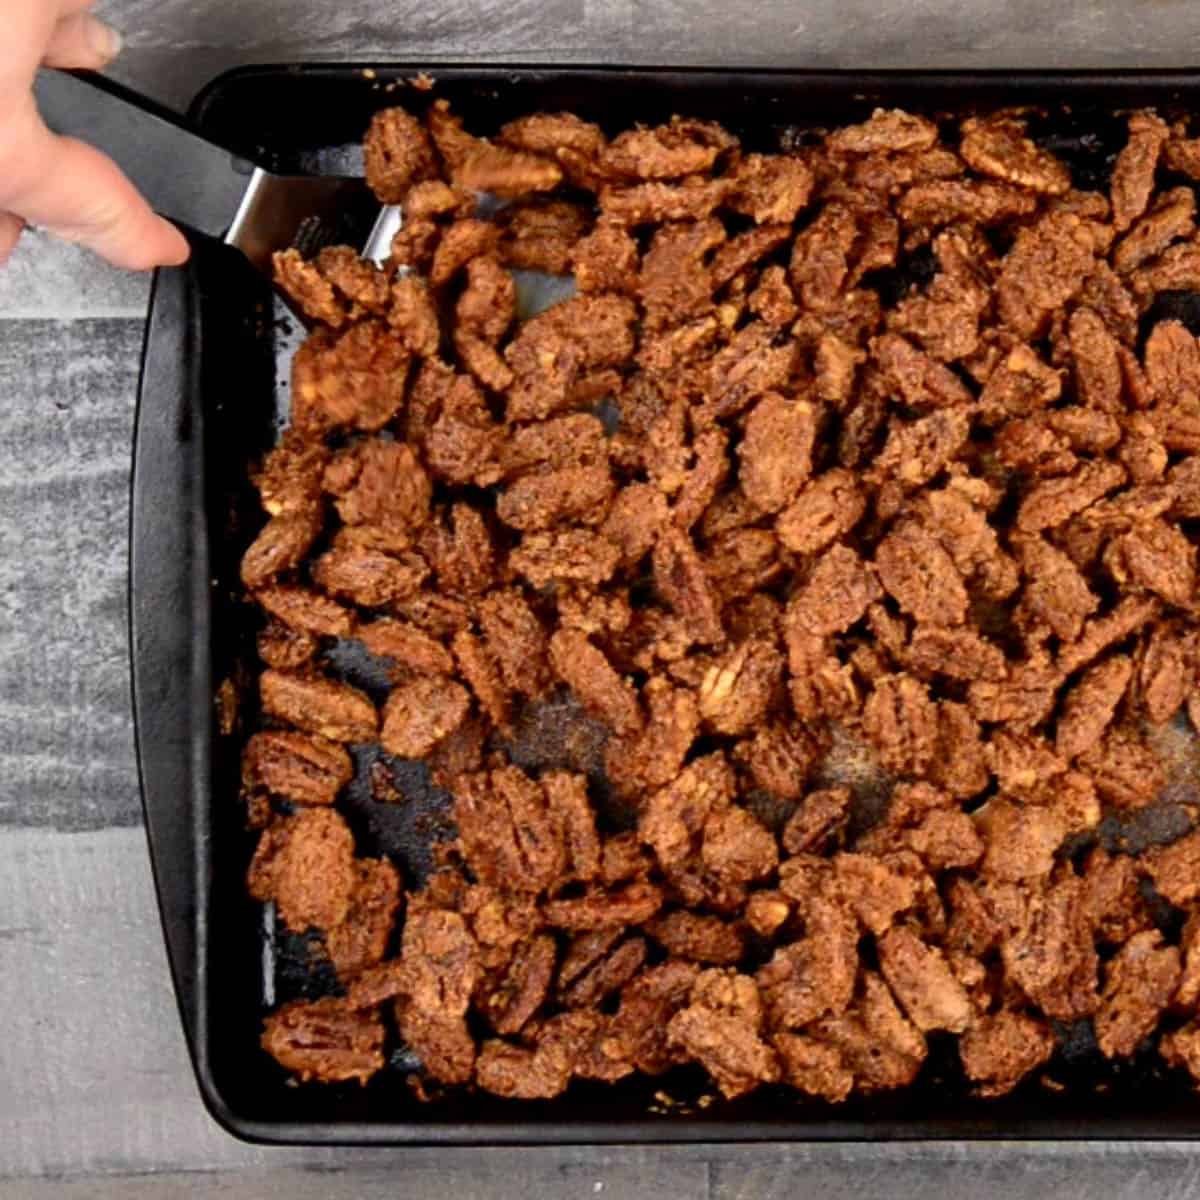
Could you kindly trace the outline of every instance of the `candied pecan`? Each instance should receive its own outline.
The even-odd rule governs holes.
[[[1164,146],[1168,141],[1169,131],[1165,122],[1151,112],[1139,112],[1131,115],[1128,122],[1129,138],[1114,164],[1110,183],[1113,223],[1117,230],[1125,230],[1146,210],[1154,185],[1155,174]]]
[[[509,724],[510,714],[510,699],[507,688],[503,684],[496,661],[487,645],[468,629],[461,629],[454,634],[452,641],[452,650],[461,675],[477,698],[481,709],[495,724],[503,728]]]
[[[973,797],[986,788],[990,780],[984,747],[980,735],[980,727],[966,705],[944,700],[938,704],[938,719],[936,748],[928,769],[929,779],[954,797],[962,799]]]
[[[659,861],[667,871],[682,864],[691,855],[710,815],[728,806],[734,794],[734,779],[721,754],[714,754],[696,760],[683,768],[674,780],[648,797],[639,814],[639,837],[653,849]]]
[[[951,972],[941,951],[924,943],[908,928],[894,927],[886,932],[878,941],[880,963],[883,975],[913,1023],[924,1033],[938,1028],[963,1033],[972,1019],[972,1008],[966,992]]]
[[[606,755],[606,767],[609,780],[618,790],[633,793],[635,788],[657,788],[665,785],[678,773],[684,758],[699,730],[700,714],[695,695],[689,690],[673,687],[663,678],[653,678],[647,684],[643,693],[649,715],[641,732],[634,737],[617,737],[610,739]]]
[[[541,1005],[547,995],[553,977],[557,953],[554,938],[542,933],[518,948],[502,977],[479,999],[479,1007],[497,1033],[511,1035],[519,1033]]]
[[[1200,996],[1200,919],[1193,913],[1185,923],[1180,942],[1180,950],[1182,961],[1182,967],[1179,985],[1172,1002],[1174,1008],[1186,1011],[1191,1010]],[[1128,862],[1128,859],[1118,860]]]
[[[788,606],[786,620],[788,628],[804,634],[821,635],[843,632],[861,618],[870,604],[881,596],[882,592],[871,566],[863,562],[855,551],[844,545],[835,545],[819,559],[803,585],[793,596]]]
[[[480,257],[491,257],[497,252],[499,237],[498,229],[493,223],[473,217],[464,217],[455,221],[445,229],[438,242],[428,269],[429,283],[437,289],[448,283],[461,270]]]
[[[794,501],[779,514],[774,527],[780,542],[788,549],[799,554],[815,554],[851,531],[862,517],[866,506],[865,497],[853,474],[843,468],[834,468],[810,480],[801,488]]]
[[[624,132],[608,144],[598,157],[602,171],[642,179],[671,179],[709,170],[721,154],[736,146],[736,140],[714,123],[676,117],[668,123],[652,128],[638,128]]]
[[[836,1048],[842,1061],[853,1074],[856,1086],[865,1092],[901,1087],[911,1082],[917,1074],[927,1054],[924,1037],[916,1027],[904,1017],[883,980],[873,972],[863,971],[863,998],[853,1009],[841,1016],[823,1018],[814,1024],[810,1032],[822,1042]]]
[[[803,939],[778,948],[770,961],[756,972],[756,979],[773,1028],[795,1029],[828,1014],[836,1016],[845,1011],[852,998],[859,965],[857,948],[858,930],[854,918],[841,906],[819,895],[808,898]]]
[[[468,863],[481,882],[517,891],[542,892],[561,878],[566,868],[566,852],[559,822],[549,807],[546,792],[514,765],[482,773],[460,776],[455,782],[454,814]]]
[[[606,138],[598,125],[585,121],[570,112],[530,114],[510,121],[501,127],[495,140],[514,149],[556,158],[559,149],[569,148],[580,154],[595,158],[606,145]]]
[[[1112,256],[1113,265],[1121,274],[1127,274],[1160,255],[1176,240],[1190,237],[1195,231],[1195,198],[1191,188],[1184,186],[1163,193],[1145,215],[1141,216],[1114,248]]]
[[[268,715],[307,731],[338,742],[369,742],[375,740],[378,727],[378,717],[374,706],[366,695],[348,685],[316,677],[296,675],[268,669],[260,677],[260,695],[263,711]]]
[[[998,116],[987,118],[971,118],[963,122],[959,152],[968,165],[977,171],[1037,192],[1058,195],[1066,192],[1070,186],[1070,173],[1064,165],[1026,136],[1023,124],[1011,117]]]
[[[707,981],[722,974],[717,970],[702,972],[693,988],[689,1005],[672,1016],[667,1031],[668,1043],[681,1045],[689,1056],[697,1059],[711,1075],[724,1095],[730,1098],[742,1095],[764,1082],[776,1082],[780,1073],[776,1053],[762,1037],[762,1009],[753,980],[746,976],[719,977],[717,989]]]
[[[430,481],[412,448],[402,443],[371,438],[357,445],[352,452],[357,470],[352,483],[344,479],[337,493],[336,508],[346,525],[362,526],[358,539],[360,543],[393,553],[405,550],[412,544],[416,532],[428,518],[432,490]]]
[[[349,637],[354,629],[354,615],[343,606],[311,589],[293,585],[277,585],[261,589],[255,595],[255,599],[266,611],[289,627],[307,634],[332,637]]]
[[[367,184],[383,204],[401,204],[411,185],[434,177],[438,172],[433,149],[428,136],[418,120],[401,108],[393,107],[375,112],[364,139],[364,159]]]
[[[1149,634],[1138,669],[1138,684],[1141,702],[1147,717],[1152,723],[1161,724],[1170,720],[1184,703],[1194,686],[1196,647],[1194,637],[1171,625],[1159,625]]]
[[[598,293],[609,292],[631,294],[637,289],[640,272],[638,245],[623,225],[610,221],[601,220],[587,236],[581,237],[570,247],[569,260],[579,291],[583,293]]]
[[[370,320],[356,323],[338,335],[320,328],[311,334],[295,353],[292,365],[292,425],[307,434],[319,434],[331,429],[350,428],[366,432],[377,431],[394,418],[403,404],[405,385],[411,358],[402,341],[379,321]]]
[[[1070,517],[1086,508],[1121,484],[1127,478],[1124,469],[1115,462],[1097,461],[1082,464],[1068,476],[1044,480],[1034,485],[1022,499],[1016,518],[1017,526],[1022,532],[1030,533],[1060,525]]]
[[[926,675],[942,674],[952,678],[968,680],[976,679],[1003,680],[1007,673],[1005,657],[1000,649],[970,629],[947,629],[934,626],[920,625],[914,631],[905,658],[907,667]]]
[[[966,617],[967,595],[961,579],[950,556],[931,532],[919,523],[906,523],[893,529],[877,547],[874,561],[880,582],[905,610],[919,621],[935,625],[960,625]]]
[[[1037,209],[1037,197],[1025,189],[1005,183],[966,181],[950,178],[916,182],[903,193],[896,205],[897,215],[908,225],[916,227],[936,227],[960,221],[987,226],[1029,216]]]
[[[1048,213],[1033,224],[1020,230],[1012,247],[1006,255],[996,287],[997,309],[1001,320],[1019,337],[1029,338],[1038,332],[1050,311],[1065,303],[1079,290],[1095,264],[1096,246],[1085,223],[1071,213]]]
[[[272,618],[256,637],[256,649],[259,656],[268,666],[281,671],[294,671],[311,662],[318,648],[318,640],[316,636],[292,628]]]
[[[481,139],[470,139],[475,144],[462,153],[457,152],[448,157],[443,142],[435,133],[435,140],[449,167],[451,183],[468,191],[487,192],[503,197],[516,197],[531,193],[550,191],[561,182],[563,172],[557,164],[538,155],[491,144]]]
[[[350,527],[344,527],[332,547],[318,558],[312,568],[313,580],[327,591],[365,607],[383,607],[408,598],[417,591],[428,574],[428,568],[420,557],[410,552],[395,556],[359,541]]]
[[[914,489],[930,481],[958,454],[970,433],[970,417],[964,410],[935,412],[911,422],[893,419],[884,448],[874,460],[867,475],[868,480],[875,483],[891,478],[896,480],[904,489]]]
[[[359,880],[347,919],[324,934],[326,949],[341,981],[349,981],[346,994],[356,1008],[372,1007],[401,993],[404,986],[401,965],[395,960],[382,962],[392,933],[395,917],[400,905],[400,876],[388,860],[366,859],[359,862]]]
[[[1156,259],[1129,274],[1128,283],[1135,296],[1145,299],[1161,291],[1176,290],[1193,290],[1200,285],[1200,247],[1193,240],[1170,247]]]
[[[684,622],[695,640],[707,643],[716,643],[723,639],[716,598],[693,542],[684,532],[673,528],[666,531],[655,544],[652,557],[654,585],[658,595]]]
[[[782,831],[781,840],[783,847],[789,854],[818,853],[830,844],[836,844],[843,834],[848,821],[851,796],[850,789],[843,787],[815,790],[804,796]]]
[[[570,274],[570,256],[574,244],[586,234],[591,222],[587,211],[580,205],[558,200],[536,200],[508,206],[497,215],[501,228],[500,255],[506,265],[515,269],[537,271],[555,275]]]
[[[1095,847],[1088,856],[1084,870],[1084,902],[1097,940],[1117,945],[1124,944],[1133,934],[1151,927],[1149,910],[1139,887],[1139,873],[1132,859],[1125,855],[1111,856],[1101,847]]]
[[[737,414],[766,392],[787,387],[797,361],[797,347],[789,343],[775,345],[773,331],[761,321],[752,321],[733,335],[730,343],[717,352],[707,364],[703,387],[705,400],[700,410],[693,415],[693,424],[702,427],[712,421]]]
[[[1121,412],[1123,408],[1123,380],[1116,339],[1096,312],[1088,307],[1079,307],[1070,318],[1071,351],[1075,361],[1077,394],[1082,402],[1092,408],[1107,412]]]
[[[506,685],[511,689],[532,697],[544,691],[549,681],[548,644],[544,628],[519,590],[493,591],[479,605],[479,619],[491,654],[498,664]]]
[[[699,714],[710,729],[717,733],[737,735],[757,727],[773,705],[781,688],[784,666],[782,656],[775,646],[760,640],[749,640],[733,648],[709,668],[698,690]]]
[[[443,677],[416,676],[394,687],[383,709],[380,743],[388,753],[404,758],[420,758],[456,729],[464,719],[470,702],[469,694],[462,686]]]
[[[1134,633],[1156,616],[1161,605],[1155,597],[1131,595],[1123,597],[1111,611],[1086,621],[1082,632],[1076,640],[1060,650],[1057,661],[1058,668],[1065,675],[1092,661],[1109,648]]]
[[[564,1002],[569,1008],[591,1008],[597,1006],[610,995],[625,986],[643,966],[646,955],[646,942],[640,937],[629,938],[610,951],[611,945],[621,937],[620,930],[602,930],[595,933],[581,934],[575,941],[602,936],[607,944],[599,956],[576,973],[574,978],[561,994]],[[560,987],[567,982],[560,973]]]
[[[472,259],[466,264],[467,276],[466,284],[456,303],[457,330],[467,330],[491,346],[499,341],[514,319],[516,310],[516,293],[512,277],[490,255],[481,255]]]
[[[358,880],[355,868],[353,837],[343,818],[329,807],[305,807],[271,825],[262,833],[247,874],[247,889],[252,898],[263,902],[275,901],[280,919],[293,932],[300,933],[311,927],[330,929],[340,924],[350,911]]]
[[[1005,417],[1020,417],[1039,412],[1059,399],[1062,386],[1061,373],[1049,366],[1028,346],[1018,343],[1011,346],[1002,360],[997,363],[987,378],[979,399],[981,414],[989,421],[1001,420]]]
[[[1142,861],[1159,893],[1174,905],[1182,907],[1190,904],[1200,893],[1200,833],[1191,832],[1168,846],[1152,848],[1142,856]]]
[[[1052,1032],[1046,1024],[1026,1014],[1005,1009],[996,1013],[984,1015],[976,1019],[959,1041],[959,1053],[967,1078],[978,1085],[977,1094],[990,1097],[1001,1096],[1012,1090],[1020,1081],[1047,1061],[1055,1050],[1056,1042]]]
[[[685,910],[677,910],[668,914],[657,917],[646,926],[647,933],[665,949],[669,955],[691,961],[721,965],[729,965],[737,962],[743,955],[743,940],[738,928],[714,916],[705,916]]]
[[[973,398],[969,390],[951,370],[898,334],[886,333],[873,341],[872,351],[888,382],[897,389],[907,404],[919,410],[959,406],[969,404]]]
[[[730,190],[724,201],[727,207],[752,218],[757,224],[791,222],[808,203],[813,185],[812,171],[799,157],[786,155],[747,154],[740,159],[729,176]]]
[[[922,684],[909,675],[889,675],[877,681],[863,709],[863,728],[870,742],[876,748],[885,767],[899,774],[922,775],[928,766],[935,749],[938,719],[937,710]]]
[[[632,882],[617,890],[588,893],[576,899],[559,899],[546,902],[541,908],[547,922],[556,927],[568,930],[589,930],[641,924],[651,919],[663,904],[663,892],[657,885],[647,882]]]
[[[358,627],[354,636],[374,655],[392,660],[408,670],[428,675],[450,675],[454,669],[453,660],[441,642],[411,623],[391,618],[380,618]]]
[[[706,870],[722,883],[736,886],[763,879],[774,871],[778,861],[778,854],[774,836],[752,815],[744,809],[732,807],[713,814],[705,824],[701,848],[701,859]]]
[[[771,1041],[778,1054],[783,1078],[788,1084],[802,1092],[832,1103],[839,1103],[848,1096],[854,1085],[854,1075],[843,1064],[842,1056],[836,1048],[803,1034],[780,1032],[773,1035]]]
[[[739,480],[746,497],[763,512],[775,512],[787,506],[811,472],[812,450],[818,430],[819,414],[812,404],[803,400],[789,400],[776,393],[768,393],[758,401],[747,417],[742,441],[739,448],[740,467]]]
[[[356,1080],[362,1085],[384,1066],[384,1026],[377,1013],[357,1011],[343,998],[324,997],[314,1001],[298,1000],[285,1004],[266,1017],[261,1042],[264,1050],[302,1081],[341,1082]]]
[[[760,260],[788,241],[791,233],[790,226],[785,224],[770,224],[759,226],[729,240],[717,249],[710,262],[710,276],[713,290],[718,291]]]
[[[682,475],[682,482],[671,512],[674,523],[681,529],[690,529],[703,514],[728,475],[729,464],[726,452],[727,437],[720,429],[709,429],[697,436],[693,443],[695,464]]]
[[[420,546],[443,592],[470,597],[481,593],[494,583],[496,574],[496,547],[483,517],[474,507],[460,502],[453,505],[450,511],[450,529],[440,519],[427,525],[421,536]]]
[[[1012,979],[1047,1016],[1062,1020],[1076,1019],[1094,1013],[1100,1001],[1097,989],[1097,957],[1090,931],[1082,881],[1071,876],[1060,881],[1043,893],[1034,893],[1019,903],[1014,932],[1001,943],[1002,958]]]
[[[257,733],[249,739],[243,752],[242,767],[243,784],[248,789],[261,788],[299,804],[331,805],[341,789],[353,776],[353,765],[348,754],[341,745],[321,737],[282,731]]]
[[[1113,717],[1116,707],[1127,688],[1133,672],[1133,665],[1126,656],[1117,655],[1089,669],[1076,686],[1067,693],[1056,734],[1056,750],[1062,758],[1070,759],[1095,745]]]
[[[818,741],[802,729],[778,721],[758,728],[752,737],[742,741],[735,749],[734,757],[748,772],[755,785],[779,800],[798,800],[819,757],[820,747]]]
[[[525,535],[509,557],[511,570],[527,579],[535,588],[542,589],[554,583],[578,582],[597,585],[611,577],[620,561],[620,550],[616,545],[589,530],[569,529]]]
[[[704,258],[709,251],[723,242],[726,236],[722,225],[713,217],[700,222],[665,225],[656,232],[642,261],[639,279],[639,294],[645,309],[646,328],[653,332],[703,314],[710,306],[715,284]]]
[[[561,629],[552,636],[549,646],[550,660],[557,675],[570,687],[587,709],[613,728],[618,734],[629,735],[641,728],[642,718],[636,692],[631,683],[615,671],[602,651],[580,631]]]
[[[668,518],[668,506],[662,492],[652,485],[635,482],[627,485],[617,493],[601,528],[602,535],[610,542],[620,548],[622,567],[632,567],[641,561],[654,545]]]
[[[524,531],[539,531],[564,522],[578,522],[591,523],[605,511],[612,496],[614,486],[611,473],[606,466],[566,467],[525,476],[507,485],[499,494],[496,513],[508,526]]]
[[[1145,1036],[1152,1032],[1168,1002],[1176,990],[1181,974],[1180,955],[1177,947],[1164,945],[1160,931],[1150,930],[1133,935],[1106,966],[1104,986],[1099,1007],[1094,1017],[1098,1046],[1107,1057],[1130,1055]]]
[[[868,120],[856,125],[843,126],[826,137],[826,145],[837,153],[863,155],[879,151],[899,152],[928,149],[938,140],[937,126],[926,118],[897,109],[887,110],[877,107]]]
[[[795,239],[789,269],[791,284],[805,308],[820,310],[831,306],[847,283],[850,271],[850,258],[858,237],[858,227],[853,212],[840,202],[829,202]]]
[[[878,936],[890,928],[897,915],[914,907],[917,901],[917,885],[895,860],[887,861],[873,855],[854,853],[838,853],[833,861],[838,892],[866,929]],[[784,878],[784,890],[788,890],[789,882]]]
[[[1104,552],[1104,563],[1118,584],[1132,584],[1155,593],[1171,604],[1183,607],[1191,606],[1196,584],[1196,549],[1183,532],[1159,519],[1144,522],[1111,542]]]

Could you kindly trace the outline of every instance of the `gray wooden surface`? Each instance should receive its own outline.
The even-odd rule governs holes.
[[[195,1093],[171,996],[139,818],[128,707],[124,577],[129,442],[146,279],[117,274],[76,251],[30,234],[0,279],[0,1198],[258,1198],[497,1197],[779,1197],[1054,1196],[1184,1197],[1200,1192],[1200,1155],[1175,1144],[901,1145],[666,1149],[571,1148],[530,1151],[318,1151],[253,1148],[229,1139],[205,1114]],[[235,63],[291,59],[603,61],[872,67],[1187,66],[1200,56],[1200,7],[1189,0],[1011,0],[1007,6],[974,0],[774,0],[749,7],[708,0],[445,0],[439,4],[392,0],[101,0],[100,8],[124,31],[128,48],[113,74],[169,103],[182,106],[208,77]]]

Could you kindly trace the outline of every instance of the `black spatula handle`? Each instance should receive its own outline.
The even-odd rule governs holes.
[[[53,131],[85,141],[110,155],[159,213],[200,232],[219,237],[229,227],[244,193],[254,166],[194,133],[172,115],[133,92],[96,75],[42,69],[35,80],[35,96],[44,120]]]

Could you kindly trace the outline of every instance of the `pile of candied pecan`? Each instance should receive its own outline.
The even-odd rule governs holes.
[[[779,154],[748,153],[719,125],[686,118],[613,136],[569,114],[529,115],[479,139],[439,100],[419,119],[396,107],[376,115],[364,146],[369,183],[404,215],[385,270],[342,248],[276,257],[277,280],[315,325],[294,361],[291,425],[255,480],[270,519],[243,559],[243,582],[267,618],[260,635],[262,728],[245,746],[244,787],[260,837],[248,884],[292,932],[319,931],[339,993],[285,1004],[267,1017],[263,1046],[301,1079],[365,1080],[383,1067],[389,1038],[408,1048],[420,1092],[467,1083],[508,1098],[554,1097],[576,1079],[611,1081],[699,1062],[728,1098],[777,1082],[830,1101],[912,1082],[933,1036],[953,1037],[966,1079],[982,1095],[1004,1094],[1087,1028],[1110,1060],[1153,1046],[1200,1078],[1200,830],[1185,712],[1200,720],[1195,538],[1200,510],[1200,344],[1181,322],[1155,318],[1172,293],[1200,288],[1194,190],[1200,143],[1150,112],[1133,113],[1106,191],[1081,190],[1014,111],[944,124],[892,110]],[[418,890],[386,859],[359,857],[338,801],[356,768],[347,744],[423,761],[451,800],[457,835]],[[508,748],[515,729],[545,708],[582,717],[594,733],[554,761],[520,765]],[[347,638],[387,663],[392,685],[382,706],[334,676],[324,654]],[[518,320],[515,269],[574,278],[575,295]],[[1153,844],[1120,833],[1171,796],[1169,837]]]

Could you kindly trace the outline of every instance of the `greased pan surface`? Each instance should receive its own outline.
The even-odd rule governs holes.
[[[139,759],[151,852],[177,992],[202,1095],[216,1118],[241,1138],[281,1142],[500,1143],[1014,1137],[1191,1137],[1200,1133],[1200,1103],[1182,1086],[1136,1060],[1114,1072],[1087,1039],[1062,1038],[1063,1093],[1028,1084],[1001,1102],[967,1097],[952,1055],[931,1044],[930,1062],[919,1083],[899,1094],[829,1108],[765,1090],[736,1103],[694,1107],[697,1081],[687,1076],[572,1090],[559,1101],[521,1104],[478,1095],[421,1105],[404,1084],[402,1070],[384,1071],[367,1087],[294,1087],[256,1044],[264,1004],[319,992],[328,983],[310,969],[302,942],[263,929],[259,908],[245,896],[243,879],[253,845],[238,797],[239,733],[225,734],[253,664],[254,610],[239,599],[238,560],[263,519],[246,470],[272,444],[288,405],[286,363],[297,330],[275,306],[269,289],[236,255],[205,247],[185,271],[160,272],[151,304],[137,417],[131,539],[131,636]],[[418,108],[444,95],[472,130],[483,133],[522,113],[566,108],[612,129],[682,113],[720,120],[752,148],[772,148],[811,129],[860,119],[879,103],[939,114],[1016,103],[1043,106],[1038,135],[1069,163],[1080,186],[1104,179],[1124,134],[1112,111],[1146,103],[1165,110],[1194,108],[1200,100],[1200,75],[1181,73],[1074,74],[860,74],[519,67],[261,66],[233,72],[210,84],[192,110],[204,132],[281,170],[357,171],[359,142],[373,111],[394,102]],[[445,795],[407,779],[405,806],[381,806],[352,785],[349,809],[364,853],[393,853],[411,881],[427,865],[430,840],[446,833]],[[336,664],[347,680],[372,690],[363,664],[348,656]],[[434,81],[432,92],[410,85],[421,72]],[[537,736],[554,737],[552,720]]]

